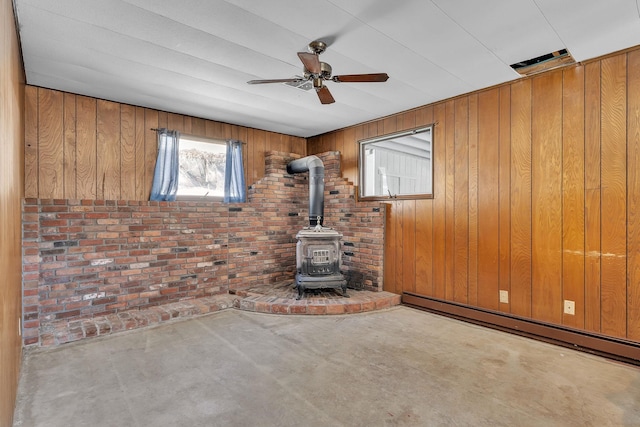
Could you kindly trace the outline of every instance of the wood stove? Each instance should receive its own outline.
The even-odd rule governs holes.
[[[342,234],[328,227],[318,226],[314,227],[306,227],[297,233],[296,264],[297,264],[295,281],[298,292],[297,299],[301,299],[307,289],[341,288],[343,297],[348,297],[346,290],[347,282],[340,271],[341,259],[340,241]]]
[[[324,212],[324,166],[321,160],[316,156],[309,156],[290,162],[287,166],[287,172],[291,174],[309,171],[309,227],[305,227],[297,233],[296,264],[296,276],[295,281],[298,292],[297,299],[301,299],[307,289],[341,288],[343,296],[348,297],[346,290],[346,280],[340,271],[341,261],[340,241],[342,234],[330,228],[323,226]]]

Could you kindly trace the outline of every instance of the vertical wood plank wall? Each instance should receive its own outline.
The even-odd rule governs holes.
[[[24,96],[24,75],[13,10],[13,2],[9,0],[0,0],[0,154],[0,223],[0,273],[3,277],[0,281],[0,426],[11,426],[12,422],[22,353],[21,349],[22,339],[20,335],[20,319],[22,315],[22,283],[21,212],[23,164]]]
[[[357,141],[434,122],[434,199],[391,201],[386,227],[384,289],[394,292],[406,291],[640,342],[640,141],[640,48],[543,74],[308,139],[308,154],[331,150],[343,151],[343,175],[357,184]],[[564,299],[575,301],[575,315],[564,314]],[[509,303],[500,303],[499,290],[509,291]]]
[[[302,138],[149,109],[31,86],[27,86],[25,97],[25,198],[69,199],[148,200],[150,192],[157,151],[156,132],[150,129],[164,127],[195,136],[224,139],[238,139],[246,143],[243,151],[247,186],[264,176],[264,152],[273,150],[306,155],[306,140]]]

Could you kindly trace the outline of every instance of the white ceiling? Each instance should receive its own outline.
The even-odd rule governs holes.
[[[579,61],[640,44],[640,0],[246,0],[15,0],[28,84],[141,106],[304,137],[311,136],[391,114],[518,78],[508,65],[565,48]],[[332,65],[334,74],[388,73],[390,77],[386,83],[326,83],[336,100],[334,104],[322,105],[313,91],[307,92],[281,84],[247,85],[247,80],[287,78],[302,74],[302,65],[296,54],[314,39],[326,40],[330,46],[320,59]]]

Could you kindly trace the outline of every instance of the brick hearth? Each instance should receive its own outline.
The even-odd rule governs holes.
[[[384,292],[359,291],[349,290],[347,298],[341,296],[338,292],[331,290],[308,290],[304,298],[296,300],[298,294],[290,281],[273,286],[263,286],[240,291],[236,293],[239,297],[237,306],[242,310],[277,314],[307,314],[311,315],[324,314],[342,314],[357,313],[387,308],[400,304],[400,295]]]

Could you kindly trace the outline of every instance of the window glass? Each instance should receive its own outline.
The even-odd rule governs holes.
[[[432,126],[360,141],[359,167],[360,171],[360,198],[408,198],[431,197],[433,193],[433,175],[432,154],[433,150],[432,131]]]
[[[207,197],[220,198],[224,197],[225,168],[226,164],[226,145],[225,141],[201,138],[181,134],[179,144],[179,176],[177,197],[181,199],[190,198],[200,198]]]

